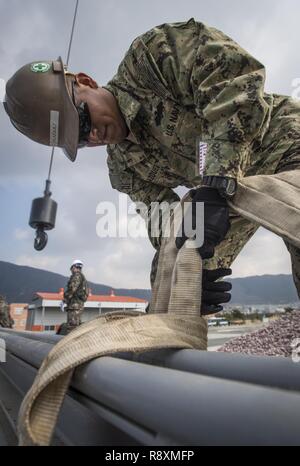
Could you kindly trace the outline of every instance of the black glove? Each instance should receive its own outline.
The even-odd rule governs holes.
[[[204,243],[198,250],[203,260],[213,257],[215,248],[225,237],[230,227],[229,216],[229,210],[226,199],[220,195],[216,189],[208,187],[202,187],[191,191],[192,200],[190,208],[192,209],[192,228],[196,229],[197,222],[196,215],[196,206],[197,202],[204,202]],[[184,218],[179,232],[181,235],[176,238],[176,245],[179,250],[182,247],[188,237],[185,235],[184,226],[185,218]]]
[[[231,298],[231,294],[229,292],[232,288],[232,283],[224,281],[217,282],[217,280],[221,278],[233,274],[231,269],[220,268],[213,270],[208,270],[204,269],[202,279],[202,294],[201,315],[208,315],[213,314],[219,312],[223,310],[223,306],[219,304],[229,302]]]

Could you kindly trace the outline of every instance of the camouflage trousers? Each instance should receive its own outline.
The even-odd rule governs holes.
[[[245,176],[249,176],[262,174],[267,175],[296,169],[300,169],[300,104],[288,97],[275,95],[274,107],[270,125],[261,145],[255,149],[256,155],[259,151],[259,156],[260,164],[253,166],[246,172]],[[231,223],[231,227],[224,241],[215,249],[215,256],[211,259],[204,261],[203,266],[208,269],[213,269],[221,267],[230,267],[243,248],[258,229],[260,225],[254,224],[231,211],[230,219]],[[295,285],[300,299],[300,250],[291,244],[285,242],[287,248],[291,256],[292,272]],[[159,252],[158,250],[152,262],[151,279],[151,285],[153,286],[156,273]]]
[[[66,308],[67,316],[67,329],[68,333],[80,325],[81,325],[81,317],[84,309],[84,305],[75,304]]]
[[[10,318],[5,317],[1,318],[0,316],[0,327],[5,328],[13,328],[14,321]]]

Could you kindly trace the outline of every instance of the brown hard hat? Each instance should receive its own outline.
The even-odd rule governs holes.
[[[60,56],[56,61],[44,61],[27,64],[17,71],[7,83],[6,88],[6,96],[4,104],[5,109],[16,129],[31,139],[44,145],[61,147],[71,161],[75,161],[77,153],[79,136],[79,116],[68,89],[68,83],[64,65]]]

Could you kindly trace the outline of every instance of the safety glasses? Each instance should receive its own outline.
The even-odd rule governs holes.
[[[79,106],[76,105],[75,94],[75,88],[76,80],[72,80],[72,97],[75,108],[76,107],[79,117],[79,133],[78,148],[86,147],[89,141],[89,137],[91,130],[91,119],[87,103],[82,102]]]

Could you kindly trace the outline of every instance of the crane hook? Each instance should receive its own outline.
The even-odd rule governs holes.
[[[42,251],[46,246],[48,242],[48,236],[46,232],[44,231],[42,227],[38,227],[36,231],[36,236],[34,240],[34,246],[35,250],[40,251]]]
[[[34,242],[34,248],[38,251],[42,251],[46,247],[48,240],[48,236],[45,230],[52,230],[55,226],[56,217],[57,209],[57,203],[51,199],[50,183],[51,184],[50,180],[46,180],[46,187],[44,193],[44,197],[38,198],[33,200],[32,205],[29,223],[30,226],[36,230],[36,234]]]

